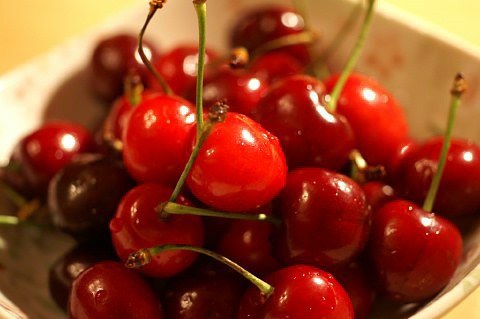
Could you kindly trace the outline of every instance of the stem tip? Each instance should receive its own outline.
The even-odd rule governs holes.
[[[459,96],[459,97],[467,90],[467,86],[466,81],[462,73],[457,73],[454,80],[453,85],[451,89],[450,93],[455,96]]]
[[[130,254],[127,259],[125,263],[125,267],[130,268],[139,268],[151,262],[152,256],[149,250],[145,248],[146,249],[141,249]]]

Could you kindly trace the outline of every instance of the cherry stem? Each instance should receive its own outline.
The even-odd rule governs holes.
[[[185,250],[200,253],[208,256],[228,266],[237,272],[257,287],[266,298],[270,297],[274,290],[274,287],[266,282],[257,277],[241,266],[233,261],[213,251],[201,247],[197,247],[189,245],[175,244],[166,244],[168,245],[157,246],[142,249],[132,253],[128,257],[125,263],[126,268],[139,268],[149,263],[154,255],[167,251],[176,250]]]
[[[132,107],[133,107],[137,106],[140,102],[142,97],[142,94],[144,89],[140,76],[137,74],[129,74],[126,78],[124,84],[124,92],[126,98],[129,102]]]
[[[41,224],[37,223],[27,220],[23,220],[23,219],[16,216],[4,215],[0,215],[0,225],[14,225],[12,226],[21,225],[27,225],[36,227],[47,230],[55,230],[51,225],[47,224]]]
[[[300,44],[309,44],[315,42],[319,38],[317,34],[311,31],[304,31],[304,32],[293,34],[287,35],[267,42],[262,45],[255,50],[251,55],[255,58],[260,56],[267,52],[273,51],[273,50],[281,48],[288,46]]]
[[[438,162],[437,168],[435,172],[423,205],[423,210],[430,212],[432,211],[435,199],[446,163],[449,149],[451,141],[453,128],[458,108],[461,104],[461,97],[466,90],[466,82],[462,74],[458,73],[455,77],[451,91],[451,102],[448,117],[446,130],[444,134],[444,138]]]
[[[385,168],[381,165],[370,166],[366,161],[359,151],[355,149],[350,154],[350,160],[352,161],[351,176],[357,183],[361,184],[372,180],[376,180],[380,179],[384,177],[386,173]]]
[[[202,1],[193,1],[194,7],[197,15],[198,25],[199,43],[198,60],[197,69],[196,92],[196,107],[197,129],[197,140],[200,140],[201,136],[203,133],[204,120],[203,119],[203,86],[205,63],[206,39],[206,0]]]
[[[279,225],[282,223],[278,218],[267,214],[236,213],[232,212],[223,212],[183,205],[171,202],[165,202],[157,207],[157,210],[162,211],[162,210],[169,214],[173,214],[182,215],[184,214],[201,216],[244,220],[259,221],[271,222],[272,224]]]
[[[0,180],[0,191],[4,194],[12,201],[14,205],[18,207],[22,207],[27,204],[27,200],[20,194],[16,191],[9,185],[3,181]]]
[[[145,22],[140,32],[138,42],[138,52],[143,62],[147,68],[153,75],[156,79],[162,88],[166,95],[170,95],[174,94],[172,90],[162,76],[157,72],[152,64],[145,54],[143,46],[143,38],[148,25],[158,9],[161,9],[166,0],[150,0],[149,4],[150,8]]]
[[[339,77],[339,78],[330,95],[330,98],[328,102],[327,109],[332,113],[336,111],[337,105],[338,100],[345,84],[349,76],[355,67],[358,61],[369,30],[371,24],[374,11],[373,9],[375,5],[375,0],[369,0],[367,10],[362,26],[361,30],[353,49],[342,72]]]
[[[197,139],[191,154],[179,179],[170,197],[169,202],[176,202],[177,199],[182,190],[183,186],[190,171],[198,155],[200,150],[207,138],[215,124],[222,122],[225,120],[226,115],[228,108],[224,101],[219,101],[211,107],[208,115],[207,120],[204,124],[199,136]],[[165,217],[163,213],[162,212],[162,217]],[[198,126],[198,120],[197,123]]]

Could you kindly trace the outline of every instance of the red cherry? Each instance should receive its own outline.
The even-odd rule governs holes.
[[[22,170],[22,172],[31,186],[40,194],[45,194],[49,182],[54,175],[77,155],[83,153],[94,152],[96,148],[93,136],[86,128],[74,123],[62,121],[56,121],[54,122],[44,123],[42,126],[23,138],[15,148],[13,157]]]
[[[142,83],[147,83],[147,79],[149,75],[149,71],[143,63],[140,56],[137,51],[138,49],[138,40],[136,35],[126,34],[125,33],[108,36],[100,40],[95,47],[90,62],[91,84],[95,94],[104,100],[109,101],[113,100],[122,94],[124,86],[124,79],[129,74],[138,74],[142,79]],[[144,50],[148,58],[153,62],[159,58],[159,54],[153,45],[147,41],[143,41]]]
[[[345,116],[351,125],[355,135],[356,142],[356,146],[369,164],[387,164],[392,156],[403,143],[409,139],[408,126],[405,115],[401,107],[390,92],[389,92],[374,80],[363,75],[357,74],[351,74],[347,80],[338,101],[337,112]],[[331,92],[337,81],[339,76],[335,75],[326,80],[325,85],[328,92]]]
[[[442,177],[433,210],[447,216],[463,216],[477,213],[480,208],[480,147],[471,141],[453,138],[451,142],[447,157],[446,165]],[[423,203],[436,170],[444,138],[438,137],[428,140],[414,148],[404,159],[399,168],[399,172],[395,182],[401,194],[407,198],[419,204]]]
[[[97,263],[84,271],[74,280],[69,300],[69,318],[76,319],[154,319],[160,319],[164,318],[160,302],[146,282],[136,271],[125,268],[122,264],[111,261]]]
[[[300,63],[294,58],[290,55],[283,52],[270,52],[259,57],[254,60],[251,64],[249,69],[258,77],[266,80],[270,83],[274,83],[281,79],[294,75],[299,74],[304,70],[304,66]]]
[[[284,155],[277,138],[262,127],[256,122],[244,115],[228,112],[224,122],[216,124],[202,147],[187,179],[187,184],[194,196],[207,205],[222,211],[250,211],[268,203],[275,197],[285,184],[287,169]]]
[[[289,169],[304,166],[318,166],[333,169],[339,169],[348,161],[349,155],[354,146],[354,138],[349,124],[343,116],[329,113],[326,109],[323,102],[325,91],[323,84],[316,79],[305,75],[296,75],[284,79],[272,85],[265,97],[261,99],[252,117],[268,130],[278,137],[286,155]]]
[[[366,183],[361,186],[364,192],[366,197],[366,201],[370,207],[370,210],[374,213],[381,207],[385,204],[397,198],[396,191],[389,185],[379,181],[371,181]]]
[[[114,218],[110,221],[110,229],[114,246],[120,258],[125,261],[129,254],[141,249],[164,244],[185,244],[197,246],[202,246],[204,232],[201,217],[191,215],[170,215],[164,220],[160,219],[159,214],[155,209],[160,203],[168,200],[174,189],[159,184],[147,183],[135,187],[126,194],[120,203]],[[170,277],[188,268],[195,260],[197,254],[189,251],[176,250],[156,254],[151,263],[140,269],[147,275],[155,277]],[[189,201],[184,197],[180,195],[178,203],[189,205]]]
[[[155,64],[155,68],[175,93],[183,96],[190,87],[195,87],[197,75],[198,53],[198,46],[190,45],[180,45],[175,47],[162,55]],[[205,52],[205,63],[210,62],[217,58],[218,54],[211,49],[207,48]],[[151,87],[160,89],[156,79],[150,75],[149,82]]]
[[[288,264],[301,263],[311,264],[323,268],[330,268],[341,263],[346,263],[358,255],[364,247],[367,239],[370,225],[370,211],[366,203],[364,194],[359,185],[349,178],[339,173],[319,168],[302,168],[291,171],[288,175],[286,186],[278,197],[275,206],[275,212],[279,214],[283,223],[277,239],[277,253],[282,260]]]
[[[242,298],[237,319],[259,319],[278,318],[301,319],[311,318],[320,319],[336,319],[340,318],[345,319],[353,318],[354,315],[351,301],[347,294],[340,284],[336,281],[332,275],[317,268],[305,265],[296,265],[283,268],[269,275],[265,280],[270,284],[274,286],[273,294],[267,298],[261,294],[260,290],[255,287],[251,287]]]
[[[187,141],[188,133],[195,123],[195,114],[194,107],[187,101],[179,97],[160,94],[144,100],[133,109],[126,125],[123,140],[123,158],[127,169],[137,181],[146,182],[157,182],[173,186],[179,178],[187,160],[185,156],[185,146]]]
[[[439,216],[423,210],[414,204],[404,200],[395,200],[383,206],[374,216],[369,245],[369,252],[381,287],[389,297],[402,302],[417,302],[429,299],[441,290],[449,282],[460,262],[462,255],[462,239],[458,230],[453,224]]]
[[[232,47],[245,47],[252,53],[267,42],[278,39],[285,36],[298,34],[305,31],[304,18],[292,9],[287,7],[277,6],[270,5],[255,9],[241,16],[234,26],[231,33],[231,43]],[[283,47],[275,51],[285,52],[293,56],[306,66],[310,61],[310,55],[307,45],[303,44],[297,44]]]

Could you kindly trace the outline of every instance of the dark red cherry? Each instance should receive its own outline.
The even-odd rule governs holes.
[[[107,261],[98,263],[82,272],[74,281],[69,299],[69,318],[76,319],[164,319],[163,310],[160,302],[145,280],[134,270],[125,268],[122,264],[111,261]]]
[[[13,157],[17,165],[19,165],[27,181],[38,194],[45,194],[50,180],[55,174],[75,157],[79,154],[84,153],[94,152],[96,148],[94,139],[91,133],[84,127],[74,123],[62,121],[47,122],[31,133],[20,140],[16,148]]]
[[[124,79],[129,74],[137,74],[142,78],[142,82],[146,84],[149,72],[138,53],[138,37],[134,35],[122,33],[107,36],[99,40],[94,49],[90,62],[90,79],[93,90],[96,95],[102,99],[110,102],[122,94],[124,86]],[[153,45],[147,41],[144,41],[143,46],[145,54],[153,63],[159,58],[159,54]]]
[[[324,105],[325,88],[323,84],[315,78],[305,75],[296,75],[284,79],[271,86],[265,97],[261,99],[254,111],[253,118],[258,121],[261,125],[278,137],[286,156],[289,169],[305,166],[317,166],[336,170],[345,165],[354,146],[354,137],[349,124],[342,115],[329,113]]]
[[[447,220],[437,215],[423,210],[411,202],[403,200],[396,200],[388,203],[378,210],[374,215],[369,245],[369,252],[379,284],[388,297],[401,302],[418,302],[427,300],[432,297],[447,285],[458,266],[462,256],[462,238],[457,228]]]
[[[300,168],[289,172],[287,179],[287,184],[276,200],[274,212],[278,213],[283,222],[275,245],[277,253],[281,260],[289,264],[304,263],[327,269],[339,264],[349,262],[361,252],[366,242],[370,226],[370,211],[366,203],[365,196],[360,186],[344,175],[331,171],[319,168]]]
[[[195,263],[189,270],[167,281],[165,290],[162,295],[163,298],[166,318],[171,319],[231,319],[236,317],[241,296],[244,292],[246,284],[245,279],[225,266],[215,261],[206,261],[200,258],[199,262]]]
[[[187,179],[187,184],[193,195],[206,205],[225,211],[250,211],[268,203],[278,194],[285,184],[287,169],[284,155],[277,138],[266,130],[256,122],[244,115],[236,113],[228,112],[224,122],[216,124],[202,147]]]
[[[186,94],[188,89],[196,87],[198,56],[198,46],[194,45],[185,44],[177,46],[162,54],[155,64],[156,69],[175,93],[182,96]],[[218,55],[215,51],[209,48],[206,48],[205,55],[205,63],[208,63],[216,59]],[[155,78],[150,74],[149,80],[150,86],[154,88],[160,87]]]
[[[268,222],[264,222],[243,220],[234,220],[229,225],[219,240],[217,251],[224,256],[231,259],[249,271],[257,275],[263,275],[268,274],[279,268],[280,264],[273,255],[273,249],[271,239],[274,225]],[[259,209],[257,213],[266,213],[265,210]]]
[[[360,262],[356,261],[334,270],[333,273],[334,276],[346,291],[350,297],[354,309],[355,319],[366,319],[370,314],[376,298],[376,291],[372,276],[366,271],[366,267]]]
[[[88,237],[108,232],[108,223],[115,213],[118,204],[125,193],[133,187],[133,181],[120,162],[97,155],[84,154],[79,156],[57,173],[50,182],[48,193],[48,202],[49,210],[54,225],[63,231],[78,237]]]
[[[361,186],[365,194],[367,203],[370,207],[372,213],[376,212],[377,210],[385,204],[397,198],[397,193],[392,186],[379,181],[371,181],[366,183]]]
[[[286,36],[293,35],[306,31],[303,17],[292,9],[287,7],[269,5],[254,9],[241,16],[232,28],[230,41],[232,47],[244,47],[248,49],[251,54],[266,43]],[[293,56],[306,66],[310,61],[310,56],[308,46],[304,44],[297,44],[282,47],[276,51],[285,52]]]
[[[250,116],[253,110],[256,106],[258,102],[266,93],[269,85],[267,81],[257,76],[251,71],[243,69],[232,69],[227,66],[223,66],[206,78],[204,82],[203,99],[204,106],[210,106],[220,100],[225,100],[229,107],[229,111],[243,114]],[[195,100],[195,89],[193,86],[188,94],[190,102]]]
[[[185,152],[188,134],[195,123],[195,109],[189,102],[179,97],[160,94],[144,100],[133,109],[127,122],[123,138],[123,157],[127,170],[137,181],[146,182],[157,182],[169,185],[175,185],[182,172],[187,160]]]
[[[186,215],[170,215],[162,220],[155,208],[160,204],[168,200],[174,189],[159,184],[147,183],[138,186],[129,191],[120,202],[115,216],[110,223],[110,229],[113,243],[117,253],[122,260],[126,260],[129,254],[138,250],[164,244],[183,244],[197,246],[202,246],[204,231],[200,216]],[[172,276],[179,273],[187,268],[195,261],[197,254],[189,251],[175,250],[160,253],[154,256],[151,263],[141,268],[141,271],[150,276],[163,278]],[[177,202],[184,205],[190,205],[190,203],[184,196],[180,196]]]
[[[108,260],[116,260],[116,257],[112,247],[106,247],[109,246],[102,242],[89,242],[77,245],[56,260],[49,270],[48,279],[48,286],[50,294],[53,299],[60,308],[66,312],[67,310],[68,299],[73,281],[81,272],[98,262]]]
[[[433,210],[446,216],[463,216],[477,213],[480,208],[480,147],[471,141],[453,138],[451,142],[447,157],[446,164],[435,201]],[[438,137],[427,140],[415,147],[404,159],[400,166],[396,181],[396,186],[402,195],[418,204],[423,204],[434,174],[437,169],[438,161],[444,138]]]
[[[356,147],[360,152],[369,164],[388,164],[396,150],[409,139],[408,126],[405,115],[401,107],[390,92],[389,92],[378,83],[369,77],[359,74],[351,74],[346,82],[338,101],[337,112],[345,116],[353,129],[355,135]],[[325,83],[328,92],[330,93],[338,80],[338,75],[334,75],[327,79]]]
[[[299,74],[303,72],[304,66],[300,63],[295,58],[290,55],[283,52],[270,52],[256,58],[251,64],[249,68],[258,78],[265,79],[269,83],[274,83],[281,79],[285,78],[289,76]]]
[[[255,287],[251,287],[242,298],[237,319],[263,319],[278,318],[301,319],[311,318],[320,319],[354,319],[354,314],[352,304],[349,297],[341,285],[336,281],[332,275],[317,268],[305,265],[294,265],[279,270],[266,277],[265,281],[274,286],[273,294],[267,298],[261,294],[260,290]]]

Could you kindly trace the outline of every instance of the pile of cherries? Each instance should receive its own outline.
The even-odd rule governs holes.
[[[301,16],[291,8],[270,6],[257,8],[239,18],[230,35],[233,57],[206,49],[203,93],[197,86],[198,44],[181,45],[159,53],[154,45],[143,40],[143,52],[160,76],[150,73],[137,52],[138,38],[128,34],[115,34],[97,44],[90,63],[92,91],[110,108],[101,128],[93,133],[75,123],[60,121],[47,122],[17,143],[8,166],[2,170],[2,184],[27,199],[38,199],[48,207],[52,225],[78,239],[78,246],[63,256],[52,267],[49,276],[51,296],[72,318],[185,318],[266,318],[367,318],[376,299],[390,298],[399,304],[425,302],[435,296],[450,280],[462,258],[462,237],[454,221],[476,215],[480,209],[480,147],[469,141],[453,137],[434,204],[427,193],[438,166],[444,136],[416,142],[409,134],[406,116],[392,94],[370,77],[355,72],[348,77],[337,101],[332,102],[332,92],[340,79],[337,73],[320,80],[309,72],[316,55],[302,37],[310,33]],[[20,220],[35,220],[35,209],[25,210],[22,204]],[[194,104],[210,107],[209,112],[199,113]],[[202,252],[224,262],[230,267],[198,253]],[[255,287],[231,268],[255,282]],[[206,4],[194,0],[197,9]]]

